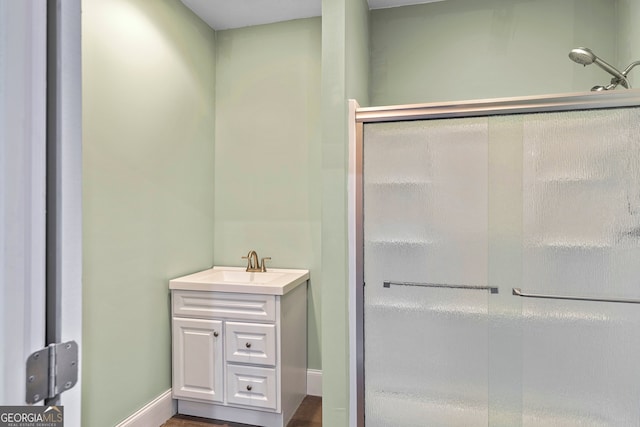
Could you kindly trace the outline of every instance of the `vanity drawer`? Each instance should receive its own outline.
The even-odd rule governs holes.
[[[272,322],[276,319],[275,299],[274,295],[230,293],[172,290],[172,310],[174,316],[186,317],[232,319]]]
[[[226,357],[228,362],[232,362],[275,366],[276,362],[276,326],[273,324],[266,324],[226,322],[225,328],[225,339]]]
[[[227,402],[230,404],[235,404],[267,409],[276,410],[277,406],[276,372],[274,368],[267,368],[236,365],[229,364],[227,367]]]

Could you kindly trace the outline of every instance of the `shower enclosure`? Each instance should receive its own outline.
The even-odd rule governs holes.
[[[357,424],[369,426],[640,426],[640,225],[640,107],[640,95],[634,91],[550,97],[535,97],[477,102],[358,109],[355,113],[357,136],[354,177],[353,300],[356,325],[352,349],[357,377]]]

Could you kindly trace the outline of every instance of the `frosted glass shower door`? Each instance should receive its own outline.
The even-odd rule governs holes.
[[[557,297],[591,297],[595,299],[640,300],[640,110],[636,108],[528,115],[523,124],[523,264],[522,292]],[[522,306],[522,425],[527,427],[550,426],[640,426],[640,304],[596,301],[529,298],[520,298]]]
[[[396,123],[366,124],[364,132],[364,272],[365,420],[367,427],[488,426],[488,319],[487,258],[488,191],[487,187],[488,147],[487,119],[470,118]]]
[[[479,426],[571,427],[576,426],[640,426],[640,269],[640,108],[596,110],[365,124],[363,149],[364,249],[364,412],[366,427]]]

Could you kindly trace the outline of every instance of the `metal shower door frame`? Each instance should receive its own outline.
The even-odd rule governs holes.
[[[361,108],[354,99],[349,101],[349,162],[348,185],[349,292],[350,390],[350,427],[364,427],[364,263],[363,168],[364,124],[372,123],[496,116],[520,114],[562,112],[633,107],[640,106],[640,89],[604,92],[588,92],[465,101],[440,103],[414,104]]]

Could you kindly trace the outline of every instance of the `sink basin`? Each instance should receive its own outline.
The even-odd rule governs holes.
[[[308,280],[309,276],[308,270],[286,269],[270,269],[266,272],[246,272],[244,268],[216,266],[210,269],[175,279],[170,281],[170,289],[248,293],[283,295],[292,289]]]

